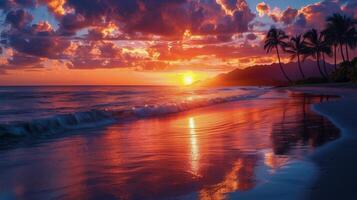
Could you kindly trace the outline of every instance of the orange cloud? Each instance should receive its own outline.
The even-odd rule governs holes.
[[[264,2],[260,2],[262,3],[258,3],[256,7],[256,9],[260,17],[265,16],[263,15],[268,15],[270,13],[270,9],[269,5]]]
[[[47,4],[49,10],[53,12],[56,16],[61,16],[65,15],[68,10],[66,10],[64,6],[66,2],[66,0],[39,0],[42,2],[46,4]]]

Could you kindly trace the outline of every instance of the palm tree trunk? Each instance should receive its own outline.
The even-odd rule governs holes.
[[[298,67],[302,76],[303,79],[305,79],[305,76],[302,69],[300,59],[300,55],[299,54],[297,55],[298,61]]]
[[[329,78],[329,75],[327,71],[325,57],[324,53],[322,53],[323,63],[324,72],[327,78],[328,76]]]
[[[337,69],[337,46],[338,45],[334,44],[334,64],[335,72]]]
[[[348,45],[346,43],[345,47],[346,51],[346,56],[348,63],[350,61],[349,56]]]
[[[316,58],[318,69],[321,75],[325,80],[326,78],[324,74],[321,69],[320,62],[320,55],[321,54],[317,53],[317,58]]]
[[[344,53],[342,52],[344,52],[343,47],[341,42],[340,44],[340,47],[341,55],[344,63],[345,61]]]
[[[285,78],[288,80],[291,85],[292,83],[292,81],[288,76],[284,70],[282,64],[281,63],[279,51],[277,46],[276,48],[276,51],[277,55],[280,68]]]
[[[324,66],[324,70],[325,74],[326,78],[325,76],[326,80],[329,80],[329,73],[327,71],[326,64],[325,55],[326,54],[322,53],[322,58]]]

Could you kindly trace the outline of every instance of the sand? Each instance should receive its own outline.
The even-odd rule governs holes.
[[[313,106],[314,110],[330,119],[341,131],[342,137],[337,140],[326,145],[316,151],[310,158],[317,163],[320,169],[319,178],[311,189],[309,196],[309,198],[314,200],[319,199],[357,199],[357,124],[357,90],[354,86],[350,87],[348,85],[341,87],[342,86],[327,85],[329,86],[309,87],[301,87],[291,88],[291,90],[298,91],[334,95],[338,95],[342,97],[339,101],[327,102]]]

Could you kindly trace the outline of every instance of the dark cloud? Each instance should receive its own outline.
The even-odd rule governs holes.
[[[321,29],[324,27],[325,23],[324,23],[326,18],[331,15],[335,13],[342,13],[341,7],[343,2],[338,0],[326,0],[310,5],[304,7],[299,10],[300,16],[299,15],[299,20],[303,20],[299,22],[298,21],[299,25],[302,25],[304,20],[305,20],[305,27],[308,28],[312,28]]]
[[[56,36],[55,33],[50,30],[42,30],[38,24],[22,30],[12,31],[3,34],[6,36],[7,46],[12,48],[18,52],[34,56],[49,58],[55,59],[59,58],[63,51],[69,47],[70,41],[61,38]]]
[[[286,25],[288,25],[292,23],[295,19],[298,14],[298,10],[290,7],[289,7],[282,13],[282,17],[279,19]]]
[[[56,32],[53,30],[51,25],[47,22],[39,22],[35,24],[31,24],[34,17],[27,11],[23,9],[19,9],[17,10],[13,10],[8,12],[5,19],[5,23],[9,24],[11,26],[8,28],[3,30],[1,34],[2,39],[2,43],[4,43],[5,47],[10,48],[23,55],[33,56],[41,58],[50,58],[55,59],[59,58],[63,51],[70,45],[70,41],[69,41],[58,36]],[[15,61],[20,59],[16,58]]]
[[[0,10],[8,11],[12,9],[25,8],[31,8],[35,7],[36,3],[36,0],[1,0],[0,3]]]
[[[85,17],[79,14],[67,14],[61,18],[59,31],[58,32],[62,35],[67,36],[71,36],[75,35],[78,30],[86,27],[90,25],[90,23],[85,18]]]
[[[9,66],[36,66],[44,60],[52,59],[61,60],[70,68],[86,69],[95,68],[138,67],[149,70],[160,69],[166,69],[170,66],[168,61],[181,60],[191,60],[203,56],[223,59],[235,59],[239,58],[248,62],[255,60],[246,57],[265,55],[258,43],[256,30],[265,30],[266,24],[258,21],[245,0],[148,0],[46,0],[2,0],[0,4],[0,9],[4,10],[6,27],[2,29],[1,37],[5,47],[13,50],[13,56],[7,60]],[[289,7],[285,10],[274,13],[266,3],[257,4],[257,9],[260,15],[268,15],[282,26],[287,27],[292,33],[310,28],[323,28],[325,18],[335,12],[342,12],[356,16],[357,3],[353,0],[322,0],[324,1],[306,6],[298,10]],[[45,5],[58,22],[58,28],[53,28],[48,22],[38,22],[34,23],[30,8],[35,8],[40,5]],[[138,55],[134,49],[135,45],[127,44],[120,41],[133,41],[138,39],[143,47],[139,50],[150,55]],[[256,45],[240,44],[235,40],[244,41],[245,39]],[[158,45],[151,42],[161,41]],[[182,39],[187,34],[187,39]]]
[[[103,40],[139,40],[144,41],[154,39],[164,41],[181,41],[187,30],[190,34],[198,35],[203,39],[195,41],[199,44],[209,43],[213,44],[231,42],[234,35],[248,31],[249,25],[255,17],[245,0],[206,0],[202,1],[194,0],[123,0],[117,1],[111,0],[2,0],[0,6],[6,15],[5,23],[10,25],[3,29],[1,35],[5,47],[14,50],[13,57],[8,59],[8,65],[17,66],[21,63],[25,66],[32,65],[47,59],[51,59],[63,61],[71,68],[103,68],[140,66],[144,69],[150,69],[149,65],[157,70],[169,65],[162,61],[158,61],[137,55],[127,47],[128,52],[124,52],[123,48],[111,42],[103,42]],[[34,23],[30,10],[42,5],[47,6],[49,12],[59,22],[56,31],[47,21]],[[166,54],[160,51],[162,58]],[[176,54],[172,52],[169,56]],[[191,54],[197,57],[198,54]],[[82,41],[77,44],[77,40]]]
[[[253,33],[248,34],[246,37],[248,40],[256,40],[257,39],[257,35]]]
[[[82,44],[82,43],[77,44],[73,45],[75,46],[73,54],[74,55],[67,59],[67,67],[74,69],[85,69],[108,68],[118,68],[133,67],[135,62],[142,61],[140,60],[145,60],[144,58],[134,57],[131,55],[123,52],[122,48],[117,47],[114,43],[110,42],[92,41],[91,42]]]
[[[132,0],[114,1],[106,0],[100,1],[78,0],[68,0],[66,5],[74,9],[75,13],[68,14],[61,19],[61,26],[64,31],[72,32],[87,26],[105,26],[110,22],[116,23],[121,30],[129,35],[146,34],[150,34],[171,37],[180,37],[187,29],[196,34],[225,34],[230,33],[243,32],[247,30],[248,25],[255,17],[244,0],[224,0],[220,6],[215,0],[200,1],[184,0],[158,0],[154,1],[144,0]]]
[[[7,15],[5,19],[5,23],[6,23],[10,24],[13,28],[20,29],[21,29],[28,25],[32,22],[33,18],[33,16],[26,11],[21,9],[20,10],[10,11]]]
[[[306,27],[307,23],[307,20],[304,14],[299,14],[296,21],[295,22],[295,26],[297,26],[301,28]]]
[[[347,14],[354,17],[355,18],[357,18],[357,1],[355,0],[341,0],[344,4],[342,8],[343,11]]]
[[[28,69],[43,68],[43,65],[41,64],[42,60],[41,58],[34,56],[32,56],[25,54],[15,52],[13,56],[8,58],[6,63],[2,64],[0,64],[0,74],[6,74],[6,71],[9,70],[24,69]]]
[[[325,27],[325,21],[327,17],[335,13],[346,14],[352,16],[357,16],[357,5],[356,1],[352,0],[325,0],[320,2],[303,7],[298,11],[298,15],[296,15],[295,20],[291,21],[289,17],[288,22],[291,22],[291,26],[288,26],[287,31],[291,34],[300,34],[309,29],[313,28],[321,30]]]
[[[9,66],[18,67],[24,67],[33,66],[40,63],[41,61],[41,59],[39,57],[31,56],[25,54],[19,53],[15,53],[12,57],[8,59],[8,62]]]

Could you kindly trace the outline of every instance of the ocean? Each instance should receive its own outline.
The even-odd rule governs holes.
[[[51,87],[0,87],[0,199],[203,199],[226,199],[237,197],[252,199],[258,195],[263,196],[268,191],[280,195],[287,190],[286,199],[293,194],[292,190],[304,188],[312,183],[312,177],[317,176],[317,166],[308,158],[318,147],[339,137],[339,130],[323,117],[313,112],[310,108],[313,104],[337,99],[333,97],[297,93],[265,87],[239,87],[205,88],[146,86],[55,86]],[[305,194],[300,191],[296,194]]]
[[[154,86],[56,86],[49,87],[43,86],[41,87],[0,87],[0,134],[13,135],[31,135],[54,132],[85,127],[89,127],[130,119],[162,115],[180,112],[200,107],[243,99],[257,97],[265,92],[264,88],[249,87],[243,88],[235,87],[229,88],[207,89],[202,88],[192,89],[186,87]]]

